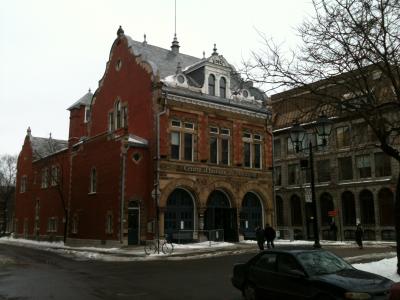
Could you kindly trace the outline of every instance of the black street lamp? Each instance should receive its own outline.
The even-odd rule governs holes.
[[[326,117],[325,115],[321,115],[317,120],[314,125],[317,133],[322,139],[322,145],[312,145],[311,139],[309,139],[308,144],[308,148],[303,149],[302,147],[304,139],[307,133],[305,129],[296,121],[290,130],[290,138],[294,147],[294,150],[298,153],[304,150],[309,150],[309,163],[310,172],[312,204],[313,220],[314,243],[313,248],[321,248],[319,237],[318,221],[317,216],[317,210],[315,190],[314,160],[313,159],[313,147],[323,146],[327,146],[327,139],[331,133],[332,127],[333,122]]]

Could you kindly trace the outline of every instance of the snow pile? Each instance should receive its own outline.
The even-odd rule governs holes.
[[[369,263],[353,264],[353,267],[357,268],[357,269],[377,274],[383,276],[392,280],[396,282],[400,282],[400,277],[396,272],[397,257],[392,257],[394,258],[384,259]]]

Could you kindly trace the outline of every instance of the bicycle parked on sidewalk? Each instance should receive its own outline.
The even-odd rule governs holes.
[[[172,241],[168,239],[168,236],[166,236],[166,239],[162,240],[156,240],[158,239],[147,241],[146,240],[146,244],[144,248],[146,255],[154,254],[161,252],[168,255],[173,253],[174,247]]]

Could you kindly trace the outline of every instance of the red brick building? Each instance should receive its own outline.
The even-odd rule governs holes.
[[[179,52],[179,44],[175,36],[170,50],[132,40],[120,27],[111,49],[105,72],[94,95],[90,91],[70,107],[70,128],[68,141],[32,137],[29,129],[18,162],[15,231],[18,236],[43,239],[62,238],[67,223],[67,241],[72,244],[137,244],[153,237],[158,228],[161,236],[167,233],[180,240],[198,240],[223,234],[225,240],[233,241],[252,237],[255,225],[273,222],[271,133],[265,95],[250,83],[242,80],[235,70],[217,50],[215,46],[210,57],[196,58]]]

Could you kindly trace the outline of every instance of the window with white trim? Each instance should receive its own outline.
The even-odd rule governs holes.
[[[243,163],[244,167],[260,169],[262,168],[262,134],[253,134],[249,132],[243,132],[242,138],[243,142]]]
[[[231,142],[230,129],[226,128],[222,128],[211,126],[209,131],[210,135],[209,142],[209,151],[210,149],[209,158],[209,162],[211,163],[223,165],[230,165],[230,146]]]
[[[47,232],[57,232],[57,218],[55,217],[51,217],[47,219],[49,220],[48,221]]]
[[[76,234],[78,233],[78,227],[79,221],[77,213],[76,215],[75,213],[72,219],[71,233]]]
[[[48,179],[49,175],[49,171],[48,168],[44,168],[43,170],[42,168],[42,173],[41,188],[46,188],[48,187],[49,177]]]
[[[113,216],[111,212],[108,212],[106,216],[106,233],[108,234],[112,234],[113,232]]]
[[[59,184],[60,176],[60,170],[59,166],[52,166],[51,169],[51,186],[55,186]]]
[[[27,188],[27,177],[28,176],[24,175],[22,177],[21,175],[20,191],[20,193],[22,193],[26,192]]]
[[[190,161],[194,161],[194,150],[195,124],[192,122],[183,122],[179,120],[171,120],[170,148],[170,155],[171,159]]]

